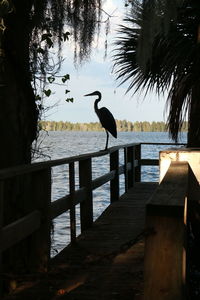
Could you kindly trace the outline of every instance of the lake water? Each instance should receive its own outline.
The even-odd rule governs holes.
[[[40,150],[44,154],[36,161],[41,160],[58,159],[101,150],[105,148],[106,135],[105,132],[79,132],[57,131],[55,132],[41,132],[38,142]],[[109,146],[132,143],[148,142],[155,143],[165,143],[172,142],[169,138],[168,133],[146,132],[119,132],[117,140],[110,135]],[[70,242],[69,229],[69,212],[63,214],[54,220],[54,229],[52,235],[52,257],[60,251]],[[52,168],[52,201],[64,196],[68,193],[69,189],[68,176],[68,166],[65,165]],[[93,191],[94,199],[94,219],[96,219],[109,204],[109,183],[107,183]],[[108,172],[109,170],[109,160],[108,156],[103,156],[92,160],[93,171],[92,178],[94,179]],[[142,145],[142,158],[158,158],[159,151],[165,149],[170,146],[146,145]],[[142,167],[142,181],[158,181],[158,167],[152,166]],[[80,220],[79,205],[76,209],[77,223],[77,234],[80,233]],[[120,178],[120,193],[124,193],[123,182],[123,174]],[[186,133],[183,133],[180,138],[179,142],[186,143]],[[123,164],[123,151],[120,154],[120,163]],[[76,185],[78,188],[78,172],[76,172]],[[76,171],[79,165],[75,165]]]

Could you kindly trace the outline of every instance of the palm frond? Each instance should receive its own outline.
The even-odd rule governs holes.
[[[117,79],[121,84],[128,82],[127,92],[133,90],[134,93],[140,89],[146,91],[146,93],[150,90],[155,89],[158,94],[168,92],[168,103],[169,107],[168,126],[170,132],[173,139],[177,139],[182,123],[191,104],[191,93],[192,89],[200,80],[199,72],[200,66],[200,48],[197,42],[197,30],[199,25],[200,13],[200,3],[197,1],[175,1],[176,10],[176,14],[172,12],[167,15],[166,9],[171,1],[147,0],[140,7],[137,14],[129,15],[124,21],[126,25],[122,25],[119,30],[119,36],[116,42],[116,52],[114,56],[114,69]]]
[[[178,134],[181,129],[183,123],[185,119],[186,113],[191,102],[191,91],[192,79],[190,75],[186,76],[182,77],[184,78],[178,78],[174,80],[167,99],[169,107],[169,113],[167,122],[167,126],[169,130],[171,137],[177,142],[178,138]]]

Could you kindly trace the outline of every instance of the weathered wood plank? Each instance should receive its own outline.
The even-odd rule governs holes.
[[[93,190],[97,188],[106,183],[114,178],[115,174],[115,170],[112,171],[101,176],[97,178],[92,181],[92,188]]]
[[[141,180],[141,162],[140,164],[141,160],[141,144],[137,145],[135,147],[135,157],[137,161],[138,159],[138,164],[135,164],[135,180],[136,182],[140,182]]]
[[[95,251],[95,253],[105,253],[114,251],[116,247],[126,241],[128,241],[132,239],[145,229],[145,205],[148,199],[153,192],[157,186],[156,182],[149,185],[144,183],[144,184],[137,183],[134,188],[130,189],[128,194],[125,194],[121,196],[119,201],[114,201],[102,214],[94,223],[92,228],[84,233],[79,237],[77,241],[85,248],[85,246]],[[151,187],[149,189],[146,185]]]
[[[70,213],[70,230],[71,242],[74,242],[76,239],[76,214],[75,197],[75,167],[74,162],[69,164],[69,181],[70,199],[71,201],[70,206],[71,204]]]
[[[146,207],[146,228],[149,233],[146,238],[145,245],[145,279],[144,300],[181,300],[185,299],[185,272],[186,264],[185,245],[186,227],[185,220],[188,179],[188,162],[172,162],[170,167],[163,180],[153,195]]]
[[[159,164],[159,160],[157,159],[141,159],[140,162],[141,166],[158,166]]]
[[[0,179],[4,179],[13,177],[24,174],[35,172],[37,172],[43,169],[49,168],[65,164],[70,164],[68,163],[76,162],[92,158],[104,156],[111,153],[115,152],[117,150],[125,148],[123,147],[128,147],[132,145],[139,145],[135,143],[129,143],[131,144],[127,144],[111,147],[104,151],[101,151],[84,154],[60,159],[52,160],[30,164],[17,166],[18,167],[12,167],[1,170],[0,171]]]
[[[172,145],[179,146],[186,145],[186,143],[161,143],[147,142],[141,142],[141,145]]]
[[[37,299],[41,294],[44,299],[67,298],[65,299],[87,300],[102,299],[106,300],[117,299],[121,300],[126,299],[134,299],[136,295],[141,296],[143,291],[143,254],[144,256],[143,242],[137,243],[139,234],[143,232],[145,224],[145,203],[158,185],[155,183],[136,183],[134,188],[130,189],[128,194],[124,195],[117,201],[110,205],[103,214],[94,223],[92,227],[82,233],[77,239],[76,243],[67,247],[51,261],[51,272],[46,276],[41,275],[41,279],[33,277],[33,280],[29,279],[27,286],[22,282],[24,289],[20,289],[14,294],[15,300],[30,299]],[[12,295],[7,300],[11,300]]]
[[[129,189],[133,187],[135,180],[135,164],[134,166],[135,154],[134,147],[132,146],[127,148],[127,160],[129,167],[127,169],[128,172],[127,177],[128,177],[127,180],[127,188]]]
[[[100,157],[111,153],[116,151],[117,150],[122,149],[126,147],[137,146],[146,144],[153,145],[184,145],[186,144],[178,143],[139,143],[141,144],[135,143],[129,143],[131,144],[127,144],[116,146],[109,148],[105,151],[101,151],[74,156],[66,158],[59,159],[42,162],[35,163],[26,165],[22,165],[14,167],[3,169],[5,170],[0,170],[0,179],[4,179],[14,177],[20,175],[39,171],[40,170],[57,166],[70,163],[80,161],[89,158]]]
[[[184,212],[184,203],[187,192],[188,182],[188,162],[172,162],[169,169],[161,183],[155,193],[152,197],[147,204],[147,214],[162,214],[166,215],[168,212],[170,216],[173,215],[179,215],[183,216]]]
[[[46,169],[42,170],[32,174],[32,189],[30,197],[31,198],[31,202],[34,208],[35,209],[40,211],[42,216],[42,221],[39,229],[32,234],[29,239],[30,241],[30,245],[29,266],[31,271],[47,272],[50,258],[51,236],[51,217],[50,213],[51,213],[50,209],[51,205],[51,168]]]
[[[124,148],[124,179],[125,185],[124,189],[125,187],[124,191],[127,192],[128,190],[128,168],[127,170],[128,157],[127,148]]]
[[[185,299],[185,266],[186,262],[185,251],[185,228],[182,220],[174,217],[157,216],[147,216],[146,222],[149,229],[149,235],[146,239],[145,246],[145,281],[144,300],[181,300]]]
[[[80,187],[85,187],[86,191],[86,198],[80,205],[80,210],[81,228],[81,232],[82,232],[92,226],[93,222],[93,213],[92,184],[92,163],[91,158],[88,158],[84,160],[79,162],[79,181]]]
[[[3,206],[4,200],[3,202],[4,196],[4,182],[2,181],[0,181],[0,244],[1,246],[3,242],[2,241],[2,235],[3,219],[3,214],[4,204]],[[2,262],[3,262],[2,258],[2,254],[0,250],[0,299],[1,297],[3,292],[2,288],[3,290],[3,283],[2,278],[3,270],[3,266]]]
[[[72,207],[72,200],[71,195],[67,195],[52,202],[51,205],[51,219],[53,219],[57,217],[68,210]],[[85,187],[83,187],[78,190],[75,191],[73,197],[74,197],[73,201],[73,205],[75,205],[79,204],[85,200],[86,198],[86,191]]]
[[[118,200],[119,198],[119,150],[115,150],[117,151],[111,153],[110,156],[110,171],[116,170],[115,171],[115,177],[111,180],[110,185],[110,199],[111,203]]]
[[[40,227],[41,221],[41,213],[38,211],[33,211],[33,212],[22,218],[2,228],[1,237],[0,250],[1,252],[14,245],[30,235]]]
[[[71,209],[72,205],[72,196],[69,194],[52,202],[51,205],[51,219],[53,219],[57,217],[68,210]],[[116,171],[114,170],[101,176],[97,178],[92,181],[91,186],[92,190],[93,190],[99,187],[113,179],[115,176]],[[86,198],[86,191],[85,187],[83,187],[78,190],[74,191],[73,196],[73,205],[75,205],[79,204],[85,200]],[[120,166],[119,169],[119,174],[123,174],[124,170],[124,166]],[[127,165],[127,169],[130,170],[131,166],[130,162]]]

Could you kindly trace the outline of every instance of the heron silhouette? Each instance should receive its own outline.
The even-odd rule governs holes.
[[[112,114],[106,107],[98,108],[98,104],[101,100],[102,97],[100,92],[99,91],[95,91],[95,92],[89,94],[83,95],[86,96],[98,96],[94,103],[94,109],[99,119],[102,126],[105,130],[107,135],[106,141],[106,145],[104,150],[107,150],[108,145],[109,133],[112,134],[113,137],[117,138],[117,134],[116,123],[114,118]]]

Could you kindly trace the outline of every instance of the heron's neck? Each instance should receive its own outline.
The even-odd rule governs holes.
[[[98,110],[98,102],[100,102],[101,98],[99,98],[95,100],[94,105],[94,109],[96,113]]]

